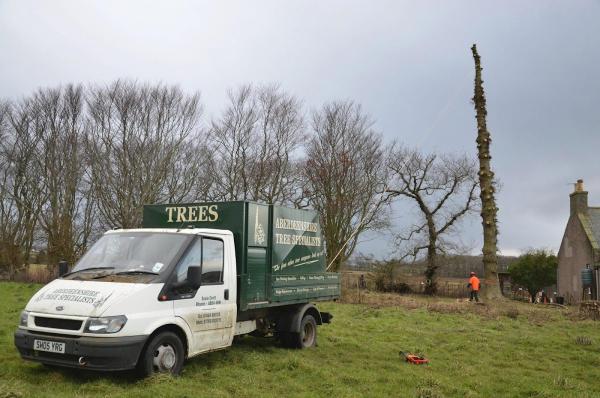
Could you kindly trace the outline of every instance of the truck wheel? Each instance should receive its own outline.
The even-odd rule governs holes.
[[[282,341],[285,346],[290,347],[303,349],[304,348],[314,347],[316,345],[317,335],[317,326],[315,318],[311,315],[306,314],[303,318],[300,325],[300,332],[286,333],[282,336]]]
[[[183,345],[180,339],[175,333],[166,331],[158,334],[151,339],[142,353],[138,362],[138,371],[143,376],[149,376],[154,373],[170,373],[177,376],[182,370],[185,355]]]
[[[299,348],[307,348],[316,346],[317,336],[317,326],[315,318],[311,315],[305,315],[302,320],[300,330],[300,335]]]

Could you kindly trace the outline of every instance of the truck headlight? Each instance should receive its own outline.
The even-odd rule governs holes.
[[[20,315],[20,320],[19,325],[22,326],[26,327],[28,323],[28,319],[29,311],[27,311],[23,310]]]
[[[83,332],[104,334],[109,333],[115,333],[121,330],[127,321],[127,317],[123,315],[114,316],[95,318],[90,318],[87,322],[85,328]]]

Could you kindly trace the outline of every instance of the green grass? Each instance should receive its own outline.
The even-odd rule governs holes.
[[[574,320],[559,309],[534,309],[532,305],[509,303],[507,307],[518,309],[507,317],[501,309],[479,311],[481,307],[447,300],[429,301],[418,298],[413,300],[410,309],[400,305],[380,308],[376,306],[326,303],[320,307],[334,314],[333,323],[319,328],[319,345],[316,349],[299,351],[280,348],[274,340],[247,337],[227,350],[211,353],[188,361],[180,378],[161,375],[143,380],[135,379],[131,375],[48,369],[41,365],[21,360],[13,344],[13,334],[20,311],[39,285],[0,283],[0,336],[2,343],[0,354],[0,397],[90,396],[183,397],[283,397],[293,396],[336,397],[570,397],[598,397],[600,391],[600,322]],[[420,366],[405,364],[398,355],[401,350],[424,353],[430,360],[430,365]],[[590,344],[577,344],[577,337],[585,337]]]

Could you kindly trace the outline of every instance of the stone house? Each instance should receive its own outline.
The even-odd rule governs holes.
[[[570,194],[570,214],[558,254],[557,287],[559,296],[564,296],[567,302],[577,302],[581,300],[582,294],[581,270],[588,264],[593,265],[600,263],[600,207],[589,207],[588,202],[588,192],[584,190],[583,179],[576,182],[574,192]]]

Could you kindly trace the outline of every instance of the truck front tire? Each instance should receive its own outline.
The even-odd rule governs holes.
[[[138,371],[142,377],[151,376],[154,373],[170,373],[173,375],[177,375],[181,372],[185,358],[184,348],[180,338],[173,332],[165,331],[153,336],[142,353],[138,362]]]

